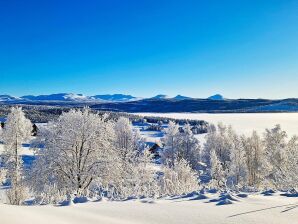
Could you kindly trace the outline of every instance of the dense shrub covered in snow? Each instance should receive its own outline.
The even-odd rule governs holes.
[[[181,195],[189,193],[195,191],[199,189],[199,186],[197,174],[190,166],[187,161],[183,159],[179,160],[175,159],[171,167],[167,166],[163,166],[163,174],[160,181],[161,193],[163,195]]]

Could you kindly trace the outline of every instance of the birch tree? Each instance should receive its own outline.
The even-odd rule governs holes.
[[[162,152],[161,153],[161,159],[164,164],[173,165],[174,162],[176,158],[178,149],[179,141],[179,125],[175,124],[174,122],[170,121],[168,125],[168,127],[165,132],[165,136],[163,139],[164,148]]]
[[[239,136],[235,133],[234,133],[230,136],[231,138],[231,148],[230,159],[229,176],[230,177],[232,186],[236,187],[237,188],[244,186],[246,183],[247,168],[245,162],[245,147],[244,143],[245,139],[245,136]]]
[[[253,131],[252,135],[244,140],[243,140],[245,152],[245,161],[247,169],[247,185],[251,187],[259,188],[261,185],[264,178],[265,173],[264,168],[265,159],[264,150],[264,146],[263,142],[261,138],[257,133],[256,131]]]
[[[293,136],[289,141],[287,144],[286,149],[285,158],[286,156],[285,173],[284,177],[282,180],[280,184],[281,184],[283,188],[287,190],[298,189],[298,141],[298,136]]]
[[[4,143],[4,161],[5,167],[7,171],[6,174],[11,184],[11,189],[7,191],[8,198],[11,204],[18,205],[22,203],[25,198],[22,180],[23,163],[22,158],[20,152],[23,143],[29,140],[31,136],[32,126],[30,120],[26,118],[24,113],[21,107],[13,107],[10,113],[7,117],[6,123],[4,128],[2,132],[2,139]]]
[[[179,160],[175,160],[172,167],[168,167],[170,166],[163,166],[163,174],[160,180],[160,186],[161,190],[160,190],[162,195],[167,195],[171,196],[176,195],[181,195],[193,192],[194,191],[198,191],[199,189],[199,184],[198,177],[197,173],[193,170],[187,161],[183,159]]]
[[[164,149],[161,155],[163,163],[169,165],[169,166],[173,165],[175,160],[181,160],[183,159],[187,161],[193,169],[198,169],[201,156],[200,154],[201,152],[200,144],[198,140],[194,135],[189,124],[186,124],[182,129],[181,134],[178,125],[172,122],[170,122],[168,127],[165,133],[165,136],[163,140],[164,145]]]
[[[113,125],[110,121],[107,121],[106,116],[101,117],[97,114],[93,114],[87,107],[83,111],[79,110],[71,110],[67,113],[63,113],[57,120],[49,123],[47,127],[41,131],[40,142],[45,145],[37,151],[37,160],[34,171],[35,179],[39,181],[32,188],[37,192],[43,192],[48,189],[58,190],[62,195],[67,194],[74,194],[78,196],[87,195],[89,187],[95,179],[103,179],[108,175],[108,171],[107,167],[112,163],[114,153],[113,150],[113,142],[114,138]],[[44,186],[40,189],[40,185]]]
[[[231,136],[233,135],[233,130],[231,126],[227,127],[221,123],[219,123],[216,128],[216,129],[208,133],[206,137],[206,142],[204,146],[204,158],[206,163],[210,166],[210,160],[211,152],[213,151],[215,152],[218,159],[221,163],[222,164],[222,168],[226,171],[228,171],[229,167],[231,150],[232,146]]]
[[[217,156],[215,151],[213,149],[210,154],[210,174],[211,180],[209,185],[214,188],[217,189],[226,189],[226,175],[221,163]]]
[[[266,176],[267,180],[271,183],[273,187],[278,188],[280,187],[280,183],[282,182],[286,175],[286,148],[287,144],[286,140],[287,136],[286,132],[281,129],[280,125],[276,125],[273,129],[266,129],[266,132],[264,134],[264,142],[266,161],[265,166],[266,164]]]
[[[189,124],[187,124],[183,127],[183,131],[179,136],[178,146],[177,157],[178,160],[183,159],[185,159],[190,165],[193,169],[198,170],[199,166],[199,163],[201,159],[201,149],[199,140],[195,137],[193,133]]]
[[[119,162],[115,163],[116,168],[112,171],[113,175],[110,182],[114,189],[113,197],[119,198],[136,197],[146,196],[147,197],[156,195],[156,171],[152,167],[152,156],[148,149],[145,148],[145,143],[143,138],[139,134],[138,130],[134,130],[132,125],[130,121],[126,118],[120,117],[115,125],[115,148],[118,153],[118,159],[114,160]]]

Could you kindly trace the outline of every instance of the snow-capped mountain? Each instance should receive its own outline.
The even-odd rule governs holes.
[[[209,97],[206,99],[213,100],[225,100],[225,99],[222,95],[218,94],[216,94],[214,95]]]
[[[8,95],[0,95],[0,102],[15,101],[20,100],[20,98]]]
[[[83,94],[69,93],[55,93],[57,94],[41,95],[27,95],[20,97],[16,97],[8,95],[0,95],[0,102],[4,103],[7,102],[12,103],[16,102],[16,103],[20,102],[24,103],[29,102],[73,102],[81,103],[90,102],[98,103],[113,102],[127,102],[143,100],[149,99],[160,100],[173,100],[177,101],[189,99],[190,100],[195,98],[187,97],[189,96],[178,95],[174,97],[169,96],[164,94],[160,94],[155,96],[151,98],[144,98],[136,97],[131,95],[123,94],[107,94],[88,96]],[[206,99],[213,100],[226,100],[221,94],[216,94]]]
[[[92,96],[92,98],[97,100],[100,99],[98,100],[111,101],[119,102],[128,101],[132,101],[141,99],[142,98],[135,97],[131,95],[119,94],[107,94],[103,95],[98,95]]]
[[[59,94],[41,95],[35,96],[31,95],[23,96],[20,98],[24,100],[35,101],[90,101],[94,100],[90,97],[82,94],[66,93],[57,93]]]
[[[191,99],[193,98],[185,96],[179,95],[176,96],[172,99],[180,100]]]
[[[161,94],[160,94],[158,95],[157,95],[151,98],[152,99],[169,99],[172,98],[167,95]]]

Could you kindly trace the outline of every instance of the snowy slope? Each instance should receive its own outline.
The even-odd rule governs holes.
[[[77,204],[70,206],[63,207],[47,206],[12,206],[4,204],[0,204],[0,210],[1,224],[17,224],[21,223],[40,224],[65,224],[69,223],[74,224],[83,224],[81,223],[96,224],[100,223],[109,224],[135,224],[139,223],[150,224],[179,224],[183,223],[188,224],[250,224],[258,223],[263,224],[297,224],[298,216],[297,208],[298,210],[297,198],[289,198],[278,196],[268,196],[252,195],[233,204],[229,205],[219,206],[207,199],[201,200],[197,200],[194,198],[190,198],[171,200],[158,200],[147,204],[145,200],[141,201],[111,202],[104,201],[102,202],[90,202],[83,204]]]

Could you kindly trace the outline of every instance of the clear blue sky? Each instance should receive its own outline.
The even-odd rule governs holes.
[[[5,93],[18,96],[29,94],[44,94],[60,92],[74,92],[88,95],[108,93],[125,93],[144,97],[162,93],[170,95],[182,94],[197,97],[206,97],[214,93],[220,93],[229,98],[245,97],[250,98],[275,98],[298,97],[298,0],[238,0],[232,1],[166,0],[90,0],[86,1],[40,0],[32,1],[2,0],[0,6],[0,95]]]

